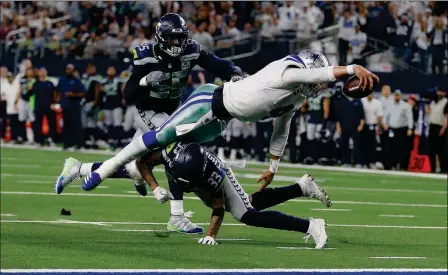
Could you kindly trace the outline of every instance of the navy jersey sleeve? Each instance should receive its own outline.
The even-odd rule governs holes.
[[[140,45],[133,49],[132,53],[133,55],[133,64],[134,64],[132,73],[130,77],[127,81],[125,85],[124,92],[124,97],[127,104],[135,104],[139,98],[139,94],[142,93],[144,88],[139,85],[140,80],[150,72],[152,71],[152,64],[156,63],[157,59],[154,57],[153,50],[153,45],[150,43],[146,43]]]
[[[197,65],[208,71],[212,72],[215,76],[219,77],[227,81],[230,80],[233,75],[239,75],[241,74],[231,61],[222,59],[211,53],[206,52],[202,49],[201,45],[194,40],[190,40],[189,45],[193,50],[199,54],[197,61]]]

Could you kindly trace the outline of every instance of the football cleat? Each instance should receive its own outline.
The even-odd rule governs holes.
[[[316,249],[320,249],[324,248],[328,238],[325,229],[326,224],[324,220],[322,219],[316,219],[310,218],[310,221],[309,228],[306,234],[307,234],[304,238],[306,243],[310,236],[313,238],[313,239],[316,245],[315,247]]]
[[[67,185],[80,178],[80,169],[81,163],[77,160],[73,158],[69,157],[71,158],[65,159],[62,172],[58,178],[55,186],[55,190],[57,194],[59,194],[63,192],[63,190]]]
[[[305,197],[314,198],[321,201],[326,207],[330,207],[332,206],[332,202],[324,189],[323,189],[316,184],[310,174],[305,174],[298,180],[295,182],[301,187],[304,198]]]
[[[146,182],[142,179],[133,179],[133,183],[136,190],[140,195],[145,196],[148,194]]]
[[[82,184],[82,188],[86,191],[90,191],[97,187],[102,181],[100,175],[96,172],[92,172],[84,178]]]
[[[200,227],[193,223],[184,215],[171,215],[169,221],[167,225],[167,230],[171,232],[176,232],[188,234],[201,234],[205,231]]]

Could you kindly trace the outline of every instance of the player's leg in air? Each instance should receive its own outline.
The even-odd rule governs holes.
[[[179,139],[189,139],[201,142],[211,141],[221,133],[222,128],[220,120],[213,120],[211,109],[212,95],[217,86],[210,84],[206,84],[195,90],[190,96],[187,101],[183,104],[159,127],[154,130],[149,131],[136,138],[115,156],[107,161],[99,168],[85,177],[82,186],[84,190],[88,191],[92,190],[97,186],[105,179],[111,176],[121,166],[155,149],[162,148]],[[194,130],[189,131],[194,124],[202,120],[203,125]],[[186,131],[188,134],[183,135]],[[204,119],[209,118],[209,120]]]

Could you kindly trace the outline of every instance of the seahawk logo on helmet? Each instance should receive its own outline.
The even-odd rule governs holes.
[[[174,57],[179,55],[186,49],[187,45],[188,35],[189,31],[186,23],[184,19],[177,14],[172,13],[168,13],[161,17],[158,22],[156,26],[156,32],[155,36],[156,40],[159,44],[161,49],[169,55]]]

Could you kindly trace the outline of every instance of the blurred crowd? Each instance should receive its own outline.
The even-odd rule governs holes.
[[[328,88],[318,97],[308,99],[293,119],[288,140],[288,150],[284,158],[293,163],[352,166],[360,168],[407,170],[412,150],[428,155],[432,171],[448,171],[447,162],[448,136],[447,132],[448,110],[447,88],[437,86],[424,97],[418,97],[412,94],[404,94],[399,90],[384,84],[377,99],[373,94],[363,100],[347,98],[341,93],[344,82],[338,82]],[[1,66],[1,127],[2,141],[20,144],[29,144],[54,146],[58,143],[62,143],[64,149],[71,150],[86,148],[106,148],[114,150],[127,144],[134,134],[134,114],[138,110],[133,106],[128,106],[124,100],[121,92],[130,72],[117,73],[114,67],[109,67],[105,76],[98,75],[94,64],[89,64],[82,75],[72,64],[67,64],[64,77],[49,78],[44,67],[34,68],[28,59],[21,66],[21,72],[15,76],[5,68]],[[222,136],[208,146],[222,158],[231,159],[240,158],[267,161],[269,141],[273,128],[272,118],[255,123],[245,123],[232,120]],[[197,76],[199,83],[193,83],[191,76],[189,80],[186,92],[206,82],[204,74],[200,71]],[[111,101],[120,102],[121,108],[113,110],[109,108]],[[420,136],[420,144],[416,145],[414,136]],[[221,79],[215,79],[215,84],[222,85]],[[85,94],[98,95],[89,99]],[[27,130],[26,123],[32,126]]]
[[[0,40],[17,41],[23,57],[29,57],[35,55],[77,58],[96,58],[107,57],[123,59],[130,56],[130,50],[139,44],[154,40],[154,33],[156,22],[161,15],[170,12],[178,13],[188,21],[191,37],[199,42],[205,50],[212,52],[216,47],[224,46],[245,38],[254,30],[259,30],[264,39],[278,40],[284,38],[296,39],[311,42],[321,29],[338,24],[338,42],[339,64],[354,63],[365,64],[365,56],[382,48],[384,43],[394,47],[394,55],[405,64],[412,64],[424,71],[440,74],[446,72],[448,35],[447,28],[447,3],[432,1],[408,1],[386,2],[376,1],[360,2],[304,1],[268,1],[264,2],[252,1],[155,1],[139,2],[99,1],[91,2],[61,1],[55,2],[45,1],[2,1]],[[24,29],[16,35],[9,35],[13,30]],[[375,39],[380,40],[382,44],[374,44]]]
[[[446,70],[448,50],[448,9],[446,3],[440,2],[412,1],[400,1],[383,3],[377,2],[354,2],[348,7],[339,2],[343,12],[338,21],[339,29],[338,40],[339,64],[347,64],[347,55],[351,53],[351,62],[363,65],[367,53],[383,48],[385,43],[393,49],[394,54],[398,61],[404,64],[411,64],[425,72],[431,72],[435,74],[447,74]],[[368,39],[374,40],[368,44]]]

